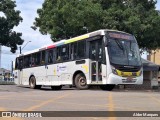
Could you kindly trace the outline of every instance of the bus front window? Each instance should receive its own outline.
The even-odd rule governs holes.
[[[132,66],[141,66],[141,61],[139,53],[139,49],[137,43],[134,41],[130,40],[116,39],[118,38],[112,39],[114,38],[110,39],[109,40],[109,44],[108,49],[110,58],[110,62],[113,64],[123,65]]]

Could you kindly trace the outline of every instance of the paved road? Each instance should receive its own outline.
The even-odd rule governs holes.
[[[63,87],[62,90],[58,91],[53,91],[48,87],[43,88],[39,90],[34,90],[27,87],[22,87],[14,85],[0,85],[0,111],[134,111],[137,113],[136,111],[160,111],[160,92],[149,91],[141,90],[143,91],[123,90],[114,90],[110,92],[97,89],[93,88],[88,90],[77,90],[73,88],[69,88]],[[146,117],[129,117],[131,118],[123,117],[100,117],[94,116],[90,117],[61,117],[63,118],[58,117],[50,118],[52,117],[42,118],[31,118],[34,120],[54,120],[52,119],[62,120],[66,119],[67,120],[75,120],[73,119],[80,120],[116,120],[159,120],[160,118],[160,112],[158,113],[159,117],[150,118]],[[25,120],[28,118],[9,118],[11,119],[6,119],[9,120]],[[118,114],[115,112],[110,112],[109,115],[113,115]],[[128,114],[127,112],[122,112],[122,116]],[[68,112],[72,116],[73,112]],[[5,120],[5,119],[1,117],[0,120]],[[62,114],[66,114],[65,112],[63,113],[59,113]],[[97,114],[96,112],[93,114]]]

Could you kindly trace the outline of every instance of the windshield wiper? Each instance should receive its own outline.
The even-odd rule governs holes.
[[[132,48],[132,42],[130,40],[130,48],[129,48],[132,53],[134,53],[134,50]]]
[[[121,50],[124,50],[123,45],[122,47],[122,43],[121,45],[117,39],[115,39],[115,40],[117,44]]]

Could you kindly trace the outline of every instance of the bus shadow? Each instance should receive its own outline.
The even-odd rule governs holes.
[[[21,86],[19,85],[16,87],[29,90],[37,90],[50,91],[68,91],[72,90],[76,91],[74,90],[81,91],[75,87],[63,86],[61,90],[52,90],[50,86],[43,86],[39,89],[32,89],[28,86]],[[99,86],[91,86],[87,89],[85,90],[99,91],[104,91],[100,89]],[[83,91],[85,91],[84,89]]]

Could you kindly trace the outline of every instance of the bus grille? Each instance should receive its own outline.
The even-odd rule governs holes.
[[[140,67],[128,68],[130,67],[117,67],[118,70],[125,72],[138,72],[140,69]]]

